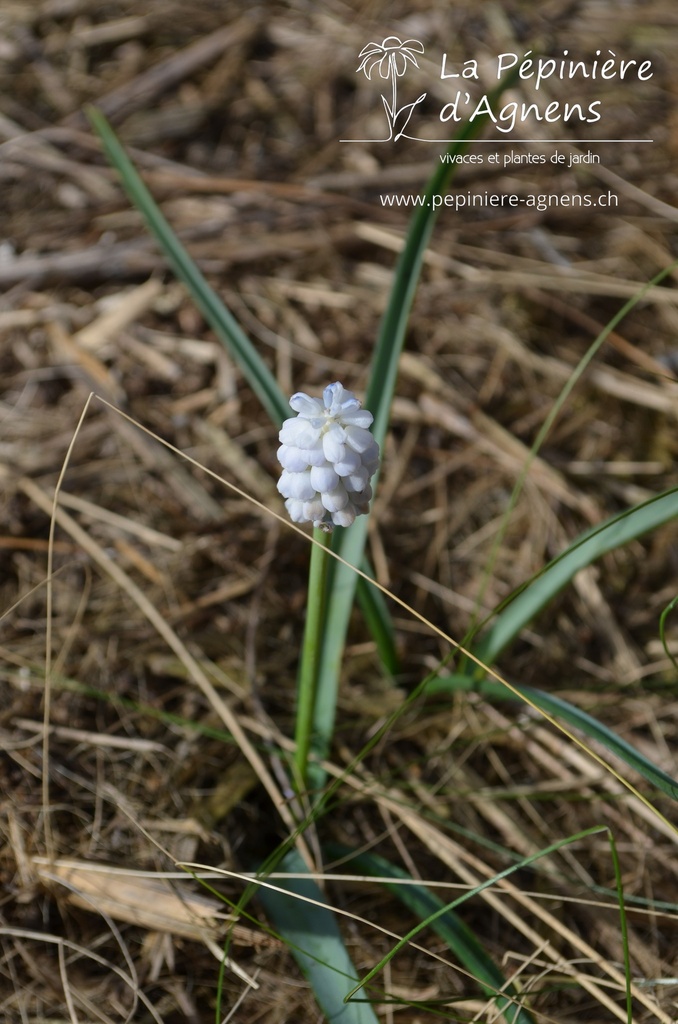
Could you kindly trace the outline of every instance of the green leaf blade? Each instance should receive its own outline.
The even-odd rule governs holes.
[[[603,555],[630,542],[678,517],[678,489],[674,489],[616,516],[585,534],[553,561],[514,598],[496,619],[490,632],[473,652],[487,664],[492,665],[506,648],[532,620],[572,579],[579,570],[587,567]]]
[[[329,907],[307,902],[313,900],[325,905],[325,897],[311,876],[284,880],[278,886],[288,892],[262,887],[258,895],[273,926],[289,947],[302,972],[309,982],[329,1024],[379,1024],[370,1002],[360,1000],[345,1002],[345,998],[359,980],[356,970],[349,956],[337,926],[335,915]],[[308,870],[296,850],[290,850],[280,862],[280,870],[301,875]]]
[[[631,744],[623,739],[593,716],[560,697],[532,687],[515,685],[516,694],[500,683],[489,680],[476,680],[464,675],[453,675],[438,678],[429,683],[426,690],[428,694],[473,691],[491,700],[521,700],[521,695],[537,708],[557,720],[564,721],[598,743],[633,769],[649,783],[674,800],[678,800],[678,782],[651,761]]]
[[[277,424],[290,415],[289,406],[273,375],[235,319],[208,283],[171,228],[103,114],[91,106],[87,112],[91,124],[99,136],[109,161],[119,174],[124,189],[132,203],[141,213],[176,276],[185,284],[197,306],[223,345],[236,361],[273,421]]]
[[[424,203],[418,207],[411,220],[404,246],[398,260],[389,299],[382,320],[370,369],[370,379],[365,404],[374,416],[372,432],[382,451],[387,432],[400,359],[406,337],[409,314],[421,273],[425,252],[439,212],[432,202],[432,197],[447,190],[458,165],[452,160],[442,160],[428,182],[424,195]],[[327,757],[332,739],[342,658],[356,586],[356,576],[350,566],[361,566],[368,532],[369,516],[360,516],[349,530],[337,530],[332,548],[348,565],[337,564],[332,575],[332,584],[328,598],[327,618],[331,626],[326,632],[322,655],[320,682],[314,731],[316,738],[315,752],[320,760]],[[452,157],[463,151],[470,140],[480,133],[488,120],[489,114],[465,123],[445,152]],[[516,76],[512,71],[490,97],[491,104],[513,85]],[[313,784],[319,789],[326,780],[325,772],[316,767]]]
[[[357,853],[340,844],[331,844],[327,849],[327,855],[334,859],[350,858],[349,863],[352,868],[366,875],[383,879],[394,879],[381,883],[422,921],[439,914],[429,925],[444,941],[463,966],[478,982],[485,995],[493,999],[501,1009],[505,1020],[511,1024],[534,1024],[534,1019],[517,1001],[518,993],[505,977],[465,922],[452,909],[441,914],[445,904],[423,885],[411,884],[413,880],[408,874],[385,859],[371,852]],[[406,885],[398,884],[406,880]]]

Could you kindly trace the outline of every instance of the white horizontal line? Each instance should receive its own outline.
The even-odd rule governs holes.
[[[487,140],[465,140],[466,144],[470,144],[474,143],[485,144],[512,143],[512,144],[525,143],[565,143],[582,146],[597,143],[653,143],[654,139],[598,139],[582,140],[560,139],[489,139]]]

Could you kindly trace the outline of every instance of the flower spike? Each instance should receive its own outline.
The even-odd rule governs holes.
[[[277,486],[284,498],[289,515],[294,522],[313,522],[314,526],[330,531],[336,525],[345,527],[351,525],[357,516],[368,512],[372,491],[370,480],[379,467],[379,446],[368,430],[374,419],[370,412],[361,408],[360,401],[337,381],[325,388],[322,399],[310,397],[303,393],[295,393],[288,403],[297,415],[284,421],[279,436],[281,444],[277,454],[283,470]]]

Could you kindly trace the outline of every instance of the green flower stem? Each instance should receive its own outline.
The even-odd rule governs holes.
[[[329,557],[327,552],[332,534],[316,527],[313,534],[314,542],[311,549],[306,619],[298,684],[295,738],[296,743],[295,764],[297,785],[301,791],[306,787],[309,754],[311,746],[313,723],[324,630],[326,603],[326,585]]]

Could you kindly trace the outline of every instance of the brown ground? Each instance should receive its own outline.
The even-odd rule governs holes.
[[[378,82],[355,74],[361,47],[390,33],[426,40],[421,71],[433,110],[450,98],[435,61],[531,49],[649,57],[655,71],[649,82],[567,85],[560,96],[605,97],[605,137],[656,141],[594,147],[600,166],[463,167],[456,184],[466,192],[618,194],[618,209],[441,211],[413,312],[374,517],[370,554],[382,582],[455,637],[465,634],[502,515],[524,458],[555,398],[598,331],[631,295],[676,255],[677,13],[667,0],[644,2],[356,3],[76,0],[5,0],[0,5],[0,174],[2,189],[0,336],[2,525],[0,727],[0,1018],[9,1021],[151,1021],[213,1021],[218,964],[195,923],[201,906],[150,891],[154,880],[84,870],[93,864],[164,872],[183,859],[239,869],[266,855],[286,832],[238,746],[192,727],[231,728],[138,604],[136,586],[197,662],[255,746],[274,729],[290,734],[308,552],[301,539],[94,399],[86,412],[63,480],[51,609],[45,588],[51,497],[90,391],[276,510],[276,430],[165,264],[105,162],[81,110],[91,102],[107,113],[182,240],[275,372],[283,390],[316,392],[336,378],[361,393],[407,215],[380,207],[381,192],[418,192],[443,147],[416,142],[346,145],[341,138],[377,137],[385,126]],[[471,883],[507,866],[505,850],[522,856],[599,822],[614,829],[628,896],[643,898],[631,911],[631,954],[638,1022],[676,1019],[678,864],[674,833],[571,744],[512,705],[468,701],[408,709],[363,767],[401,801],[357,796],[350,786],[320,836],[367,844],[424,878]],[[483,603],[489,610],[586,527],[676,484],[676,272],[627,315],[570,397],[513,512]],[[622,550],[577,580],[501,664],[512,679],[564,692],[671,772],[675,769],[676,676],[658,641],[658,618],[676,589],[675,526]],[[465,917],[499,963],[537,994],[530,1004],[539,1022],[624,1020],[618,914],[606,890],[615,884],[608,842],[600,834],[518,878],[521,890],[553,898],[508,896],[470,904]],[[404,672],[397,689],[383,679],[371,641],[356,617],[344,669],[336,762],[350,758],[446,648],[427,628],[395,609]],[[293,960],[280,944],[243,922],[234,935],[233,958],[258,984],[230,1019],[276,1024],[320,1019]],[[413,951],[394,960],[383,987],[423,1007],[380,1010],[384,1022],[435,1020],[423,1002],[456,996],[442,1019],[494,1019],[465,975]],[[406,911],[377,888],[346,884],[331,891],[333,901],[402,933],[413,923]],[[346,938],[361,971],[375,963],[390,943],[363,926],[347,926]],[[552,154],[551,138],[595,139],[600,126],[532,125],[544,142],[516,151]],[[48,783],[43,777],[42,722],[46,639],[53,658]],[[224,1014],[246,987],[226,972]],[[669,800],[649,794],[665,815],[676,817]],[[443,942],[426,932],[428,948],[445,956]]]

